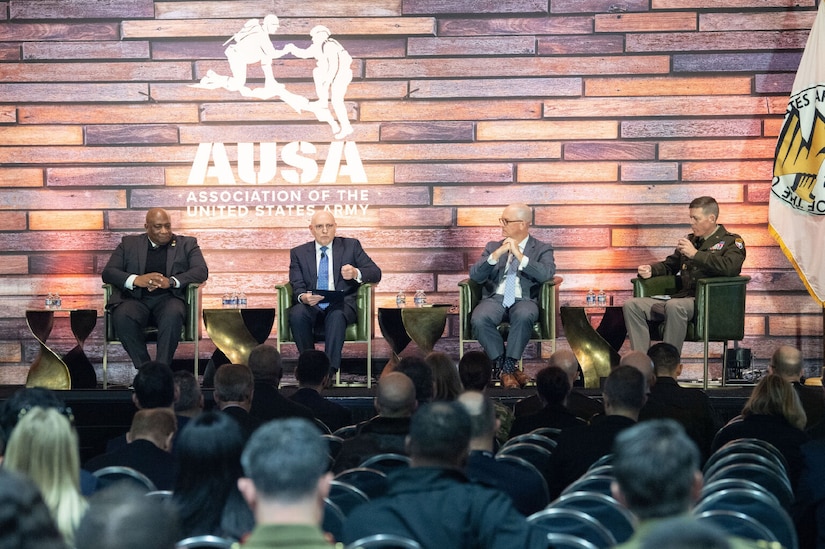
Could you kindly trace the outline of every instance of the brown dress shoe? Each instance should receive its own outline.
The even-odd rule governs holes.
[[[509,389],[517,389],[522,388],[516,377],[511,373],[501,373],[500,378],[500,382],[502,387]]]
[[[516,370],[510,375],[514,376],[519,385],[523,387],[529,383],[531,379],[524,371],[520,370]]]

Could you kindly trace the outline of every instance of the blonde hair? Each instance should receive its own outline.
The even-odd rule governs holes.
[[[38,487],[64,539],[69,545],[73,545],[75,530],[87,507],[87,503],[79,491],[79,450],[77,434],[68,419],[54,408],[34,407],[25,411],[10,435],[3,465],[9,469],[28,475]]]
[[[800,400],[792,384],[776,374],[770,374],[761,379],[754,389],[743,408],[742,414],[745,418],[750,415],[773,415],[783,417],[793,426],[801,430],[805,427],[807,417]]]

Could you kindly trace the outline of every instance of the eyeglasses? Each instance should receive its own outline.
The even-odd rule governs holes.
[[[511,220],[504,218],[499,218],[499,220],[500,224],[506,227],[507,226],[512,223],[524,223],[524,221],[522,220],[517,219]]]
[[[319,224],[314,226],[315,231],[321,231],[325,230],[329,231],[335,227],[335,224]]]

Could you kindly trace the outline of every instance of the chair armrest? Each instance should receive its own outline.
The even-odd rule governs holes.
[[[643,279],[638,277],[630,280],[633,284],[633,297],[650,297],[656,295],[671,295],[679,290],[680,284],[677,278],[673,275],[663,275]]]
[[[287,282],[283,284],[276,284],[277,298],[277,336],[280,341],[292,341],[289,323],[289,316],[288,311],[293,303],[293,289],[291,283]]]
[[[539,310],[540,312],[539,323],[542,339],[553,339],[556,333],[555,324],[559,308],[559,291],[563,278],[559,276],[555,276],[552,280],[545,281],[541,287],[539,297]]]
[[[746,291],[746,286],[750,280],[750,276],[737,276],[735,277],[718,277],[698,279],[696,289],[696,325],[697,337],[704,338],[706,328],[709,339],[713,341],[740,340],[744,338],[744,326]]]
[[[363,341],[371,338],[373,317],[373,283],[364,283],[359,286],[356,297],[356,311],[357,317],[356,321],[357,325],[357,339]]]
[[[184,341],[193,341],[200,338],[201,334],[201,305],[200,284],[196,283],[191,283],[186,286],[184,299],[186,304],[187,316],[184,327]]]
[[[472,333],[470,318],[472,311],[481,299],[482,286],[471,279],[467,278],[462,280],[458,283],[459,289],[459,321],[461,324],[462,333],[467,337]]]

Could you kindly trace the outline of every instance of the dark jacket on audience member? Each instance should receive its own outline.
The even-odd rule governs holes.
[[[174,457],[169,453],[159,448],[149,440],[138,439],[114,451],[97,456],[89,460],[84,468],[93,472],[108,466],[125,466],[136,470],[148,477],[155,485],[158,490],[170,490],[174,488],[176,466]]]
[[[257,382],[254,385],[254,390],[250,414],[263,422],[275,419],[291,417],[302,417],[312,421],[314,417],[310,409],[287,398],[281,394],[278,388],[269,383]]]
[[[298,389],[289,399],[311,410],[315,418],[321,421],[333,432],[342,427],[354,424],[352,413],[348,408],[331,401],[319,394],[315,389],[304,387]]]
[[[263,422],[262,420],[248,412],[243,408],[239,406],[228,406],[219,411],[233,418],[239,425],[245,442],[247,441],[252,434]]]
[[[394,453],[406,455],[405,440],[409,433],[410,423],[410,417],[402,417],[396,418],[376,416],[370,420],[360,423],[355,436],[344,440],[333,467],[333,472],[337,473],[351,468],[358,467],[365,459],[374,455],[385,453]]]
[[[820,423],[825,416],[825,394],[822,387],[810,386],[806,386],[799,382],[791,382],[798,395],[807,417],[806,430]]]
[[[537,412],[529,415],[516,417],[510,430],[510,438],[521,434],[528,433],[535,429],[545,427],[554,428],[562,430],[583,425],[586,423],[563,405],[548,405]]]
[[[578,417],[586,421],[597,415],[604,414],[603,406],[599,401],[584,394],[573,388],[567,397],[565,407]],[[518,417],[532,414],[542,409],[543,405],[538,395],[531,395],[520,400],[515,403],[514,408],[515,416]]]
[[[478,450],[472,450],[469,455],[464,471],[468,478],[473,481],[499,490],[509,495],[516,509],[526,516],[541,510],[550,502],[544,484],[536,482],[535,477],[516,464],[494,459],[494,455],[490,452]]]

